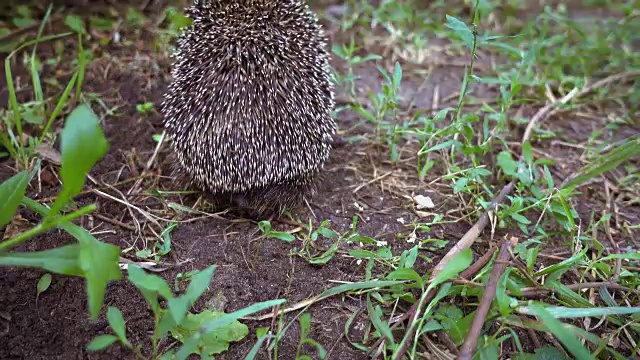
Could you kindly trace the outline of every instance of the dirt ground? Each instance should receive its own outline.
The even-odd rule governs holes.
[[[173,249],[166,262],[172,266],[159,274],[172,283],[178,273],[217,265],[212,284],[194,308],[194,313],[205,309],[210,302],[224,298],[224,311],[230,312],[261,301],[283,298],[291,304],[304,300],[342,282],[361,281],[365,275],[365,263],[358,264],[355,259],[338,254],[325,266],[313,266],[300,257],[290,255],[292,244],[273,239],[254,241],[259,235],[257,225],[249,222],[232,222],[237,217],[227,214],[222,219],[207,217],[179,224],[172,233]],[[304,222],[311,216],[317,223],[329,219],[333,228],[343,232],[348,230],[354,215],[359,215],[358,233],[390,243],[395,255],[414,245],[397,234],[407,234],[412,230],[404,224],[421,221],[406,198],[413,192],[427,192],[439,206],[439,213],[457,208],[456,198],[443,196],[436,185],[425,186],[441,174],[437,169],[422,182],[417,181],[412,161],[394,167],[388,160],[387,149],[378,145],[357,143],[344,145],[333,152],[318,194],[311,202],[311,209],[300,209],[295,215]],[[88,353],[85,346],[96,336],[110,332],[104,312],[96,322],[89,320],[83,279],[54,275],[51,287],[36,300],[36,284],[43,272],[29,269],[1,268],[0,274],[0,359],[128,359],[134,356],[119,344],[102,352]],[[158,105],[168,79],[169,63],[167,59],[154,59],[145,48],[141,39],[137,49],[117,47],[95,50],[112,56],[96,57],[87,70],[85,91],[98,93],[107,106],[122,106],[104,120],[104,130],[110,145],[110,151],[91,172],[92,177],[105,184],[116,184],[103,190],[114,197],[131,189],[132,183],[117,184],[121,181],[139,176],[156,145],[152,136],[162,132],[160,115],[155,112],[144,117],[136,111],[135,104],[151,101]],[[328,359],[366,359],[365,355],[349,344],[344,335],[345,322],[355,309],[367,309],[363,298],[337,297],[325,300],[311,307],[312,329],[310,336],[321,343],[329,352]],[[139,248],[143,240],[138,233],[106,219],[114,219],[123,224],[136,224],[130,212],[123,204],[92,194],[85,194],[76,199],[79,204],[97,203],[98,211],[82,219],[82,224],[95,233],[97,238],[124,248]],[[153,323],[147,305],[134,286],[119,280],[108,287],[104,307],[117,306],[126,318],[129,340],[149,350]],[[415,97],[418,107],[429,107],[437,83],[442,100],[458,91],[463,67],[450,66],[437,69],[425,85],[417,90],[423,79],[407,78],[405,89],[407,98]],[[128,202],[142,208],[154,210],[164,206],[157,199],[144,193],[144,189],[179,190],[170,178],[167,151],[161,151],[152,172],[156,175],[145,179],[137,194],[125,195]],[[255,328],[273,325],[271,320],[245,322],[250,328],[250,334],[240,343],[234,343],[218,359],[242,359],[255,343]],[[445,226],[434,226],[429,233],[417,233],[422,238],[431,237],[450,241],[450,245],[461,237],[472,224],[467,221]],[[15,250],[30,251],[46,249],[74,241],[62,231],[52,231]],[[294,359],[299,330],[296,322],[279,345],[280,359]],[[44,199],[55,194],[59,187],[54,175],[42,184],[42,190],[31,186],[28,195],[35,199]],[[580,151],[547,143],[542,149],[558,158],[580,156]],[[584,222],[588,221],[591,209],[604,209],[602,201],[583,198],[578,209]],[[448,248],[422,254],[433,262],[419,259],[415,270],[424,272],[443,255]],[[347,336],[354,342],[361,342],[366,316],[360,315],[352,325]],[[566,137],[582,140],[589,136],[590,131],[581,131],[582,125],[565,122]],[[353,113],[341,112],[338,118],[339,129],[348,129],[359,120]],[[562,179],[575,170],[572,166],[561,164],[552,168],[552,173]],[[0,182],[13,174],[11,160],[4,160],[0,165]],[[373,66],[364,81],[368,87],[378,87],[380,77]],[[488,248],[490,240],[487,235],[474,246],[474,254],[481,254]],[[6,104],[7,95],[5,83],[0,81],[0,103]],[[38,218],[24,209],[21,214],[25,220],[36,223]],[[186,205],[193,205],[198,196],[188,196],[183,199]],[[45,162],[44,169],[55,175],[56,167]],[[346,135],[366,134],[366,129],[360,128]],[[640,220],[640,209],[627,212]],[[135,250],[122,256],[135,261]],[[389,172],[388,180],[371,181]],[[278,224],[277,230],[292,229],[289,225]],[[165,349],[176,344],[167,342],[160,345]],[[295,316],[294,312],[285,315],[285,322]],[[534,345],[525,343],[525,350],[532,351]],[[335,31],[335,25],[325,24],[331,31]],[[173,201],[181,201],[178,197],[167,197]],[[334,58],[334,66],[339,67],[339,61]],[[487,95],[496,90],[486,88]]]

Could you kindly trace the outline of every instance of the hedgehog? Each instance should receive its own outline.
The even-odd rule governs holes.
[[[191,23],[178,38],[171,71],[171,81],[166,90],[161,107],[166,134],[170,136],[177,169],[194,185],[204,192],[227,199],[253,216],[280,216],[287,210],[295,209],[317,193],[317,183],[329,157],[337,127],[332,115],[335,104],[333,84],[330,75],[329,54],[323,30],[316,16],[305,2],[298,0],[195,0],[185,11]]]

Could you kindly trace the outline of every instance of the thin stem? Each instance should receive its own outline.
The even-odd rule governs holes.
[[[54,218],[50,221],[46,221],[6,241],[0,243],[0,252],[4,251],[25,241],[39,234],[43,233],[52,229],[63,223],[73,220],[96,210],[96,204],[91,204],[80,209],[70,214],[56,218]]]

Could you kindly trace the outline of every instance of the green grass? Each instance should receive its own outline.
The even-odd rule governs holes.
[[[434,352],[444,337],[458,350],[463,347],[490,280],[497,286],[474,351],[481,358],[496,358],[508,347],[513,359],[569,358],[623,358],[640,352],[640,257],[630,241],[639,219],[628,220],[627,208],[638,204],[640,137],[628,131],[637,127],[640,98],[640,27],[636,0],[610,4],[584,0],[581,15],[573,18],[564,4],[549,4],[534,13],[526,1],[458,1],[454,2],[382,1],[378,8],[362,0],[349,0],[343,17],[330,19],[339,26],[344,43],[334,43],[331,50],[340,63],[333,76],[340,93],[352,101],[335,115],[349,111],[357,117],[354,126],[340,128],[354,146],[378,145],[385,162],[377,165],[402,173],[406,182],[421,190],[437,183],[439,195],[454,206],[417,210],[415,198],[404,199],[406,207],[429,215],[407,224],[396,240],[412,239],[414,245],[404,251],[370,234],[361,234],[357,215],[348,229],[338,228],[326,220],[300,220],[301,232],[276,231],[268,221],[258,223],[259,241],[283,241],[291,246],[290,254],[316,266],[331,266],[335,256],[346,256],[365,264],[365,278],[360,282],[340,285],[288,310],[298,314],[286,323],[278,313],[276,328],[259,328],[249,359],[266,350],[277,360],[281,340],[296,321],[300,326],[297,359],[322,357],[328,346],[312,339],[309,307],[331,296],[348,294],[362,299],[365,306],[352,314],[345,325],[345,337],[357,351],[378,353],[382,359],[418,359],[421,352]],[[0,141],[15,162],[17,174],[0,185],[0,227],[9,224],[20,207],[43,216],[39,224],[0,243],[0,265],[37,267],[56,274],[86,277],[90,314],[94,319],[101,310],[106,282],[121,279],[118,261],[121,249],[101,242],[71,221],[95,210],[95,205],[76,207],[72,200],[85,189],[86,175],[109,147],[91,103],[100,103],[99,95],[82,91],[87,67],[94,57],[87,42],[87,22],[94,29],[114,29],[114,19],[85,19],[68,13],[63,20],[70,32],[45,35],[44,26],[52,12],[50,7],[33,39],[11,46],[5,64],[10,103],[0,114]],[[152,354],[142,354],[142,346],[128,341],[126,322],[119,310],[110,306],[106,315],[114,334],[100,335],[87,346],[96,352],[118,341],[141,358],[184,358],[192,352],[207,357],[248,336],[248,328],[241,321],[253,313],[284,304],[284,299],[256,304],[230,314],[210,312],[190,313],[189,309],[210,284],[214,266],[176,276],[175,284],[189,281],[185,294],[174,296],[167,280],[130,265],[127,277],[143,295],[153,313]],[[53,203],[43,205],[25,196],[40,168],[38,146],[54,144],[57,117],[67,117],[61,130],[61,189]],[[166,58],[181,27],[189,22],[172,6],[153,20],[131,8],[121,15],[126,30],[138,37],[146,27],[155,32],[154,55]],[[449,62],[464,65],[444,70],[454,73],[458,95],[432,109],[406,107],[406,93],[411,85]],[[482,218],[502,189],[514,189],[496,206],[480,239],[473,238],[437,272],[415,270],[419,262],[438,264],[434,251],[448,249],[460,239],[424,237],[435,227],[454,224],[467,230]],[[504,274],[491,279],[497,254],[464,280],[460,275],[483,255],[475,243],[515,239]],[[18,253],[10,249],[56,227],[70,233],[79,243],[45,251]],[[171,251],[171,232],[180,222],[172,217],[159,229],[160,239],[136,250],[137,258],[159,261]],[[40,58],[34,46],[67,37],[77,37],[77,56],[68,63],[59,48],[49,60]],[[33,95],[19,102],[11,65],[19,54],[25,58]],[[170,190],[147,189],[182,218],[214,215],[167,200]],[[42,63],[73,68],[71,79],[63,86],[41,76]],[[365,337],[356,340],[350,333],[350,325],[361,311],[366,315]],[[29,8],[19,8],[11,28],[34,26],[33,16]],[[177,339],[181,347],[161,354],[157,343],[166,335]],[[147,101],[134,105],[139,116],[151,116],[158,104]],[[37,287],[39,295],[49,287],[50,275],[42,278]],[[398,327],[394,320],[413,309],[412,315]],[[593,14],[603,8],[616,16],[601,18]],[[557,169],[569,166],[568,178],[559,179]],[[538,121],[523,140],[525,129],[534,117]],[[368,70],[369,80],[356,76]],[[552,334],[554,342],[541,334]]]

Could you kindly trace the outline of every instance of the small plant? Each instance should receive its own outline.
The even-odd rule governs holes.
[[[217,311],[205,310],[197,314],[190,313],[190,309],[210,285],[215,269],[215,264],[199,271],[191,277],[188,287],[183,295],[175,296],[164,279],[156,275],[146,273],[137,265],[129,265],[128,270],[128,280],[134,284],[146,300],[153,314],[155,325],[152,337],[152,354],[146,356],[142,353],[141,346],[133,344],[127,339],[125,321],[121,312],[116,307],[108,307],[107,320],[114,333],[97,336],[87,346],[90,351],[101,351],[116,342],[120,342],[134,353],[137,359],[184,360],[192,353],[208,359],[227,350],[230,343],[242,340],[248,333],[248,327],[241,323],[237,319],[282,303],[285,300],[273,300],[256,304],[229,314]],[[179,349],[161,353],[158,345],[160,340],[169,335],[183,344]],[[166,308],[161,307],[159,299],[163,299],[166,304]]]
[[[42,37],[42,32],[51,13],[52,7],[50,5],[40,26],[35,40],[28,41],[15,49],[5,58],[5,72],[9,97],[9,109],[5,112],[0,112],[0,143],[15,160],[19,167],[26,170],[30,169],[36,154],[36,148],[43,143],[56,119],[68,104],[71,94],[76,86],[75,92],[76,102],[80,97],[80,88],[83,81],[86,62],[86,55],[80,43],[79,58],[77,64],[78,68],[75,72],[59,98],[53,111],[47,114],[46,103],[39,73],[40,67],[40,61],[36,54],[36,47],[39,43],[64,37],[73,33],[66,33]],[[28,57],[28,63],[35,96],[35,100],[31,103],[19,104],[17,98],[11,67],[11,59],[24,48],[33,45],[32,53]],[[39,130],[40,135],[27,134],[24,127],[28,124]]]
[[[306,313],[299,316],[300,332],[300,340],[297,349],[296,356],[296,360],[311,360],[314,358],[306,354],[302,353],[302,349],[303,345],[308,344],[314,346],[316,349],[319,359],[326,359],[327,352],[323,346],[319,343],[313,339],[308,336],[311,330],[311,314]]]
[[[116,246],[101,242],[88,231],[71,222],[95,210],[95,203],[79,208],[72,201],[83,189],[90,169],[106,154],[109,146],[96,115],[88,105],[82,103],[74,108],[68,115],[60,136],[60,153],[61,165],[59,173],[62,184],[62,188],[51,205],[45,206],[24,195],[30,183],[40,170],[40,160],[36,160],[36,148],[44,142],[54,121],[67,106],[72,91],[76,86],[76,102],[80,97],[80,89],[85,65],[81,48],[79,65],[52,112],[47,115],[43,91],[40,85],[39,66],[35,47],[39,42],[62,37],[69,34],[40,37],[51,11],[50,5],[39,29],[37,38],[18,47],[5,59],[5,68],[9,98],[10,112],[5,112],[0,124],[0,142],[8,151],[22,170],[0,185],[0,229],[10,223],[21,206],[41,216],[42,220],[38,225],[0,242],[0,265],[39,268],[52,273],[86,278],[90,316],[94,319],[98,316],[108,281],[121,279],[121,275],[118,263],[121,250]],[[28,63],[34,87],[35,103],[18,104],[9,60],[20,50],[34,44]],[[32,252],[10,252],[12,248],[56,228],[61,229],[76,239],[77,243],[48,250]],[[40,136],[34,137],[25,135],[23,121],[42,127]],[[50,275],[38,284],[39,293],[47,288],[50,281]]]
[[[146,103],[137,104],[136,107],[137,112],[141,114],[142,115],[146,115],[153,111],[155,109],[154,104],[153,102],[144,102]]]
[[[191,19],[185,16],[185,14],[172,6],[168,6],[164,12],[164,16],[160,21],[166,26],[158,30],[155,43],[155,50],[169,53],[173,53],[173,42],[181,33],[183,29],[191,25]]]
[[[87,174],[94,165],[107,151],[108,145],[100,127],[96,116],[88,106],[82,104],[69,114],[61,135],[61,151],[62,165],[60,171],[63,187],[53,204],[49,208],[25,196],[27,186],[39,167],[35,167],[31,173],[24,170],[0,184],[0,198],[6,199],[0,206],[0,227],[7,225],[21,205],[41,215],[42,219],[41,223],[0,243],[0,266],[19,266],[40,268],[53,273],[84,277],[87,281],[87,289],[90,313],[92,318],[96,318],[100,310],[107,283],[122,278],[118,264],[120,249],[116,246],[98,241],[90,232],[70,222],[95,210],[96,206],[91,204],[69,213],[64,213],[70,202],[83,188]],[[59,247],[54,249],[34,252],[11,252],[7,250],[55,228],[60,228],[74,237],[79,243]]]
[[[267,220],[263,220],[258,223],[258,228],[263,233],[261,237],[267,239],[272,238],[288,242],[292,242],[296,239],[295,236],[289,233],[285,232],[273,231],[272,228],[272,224]]]

